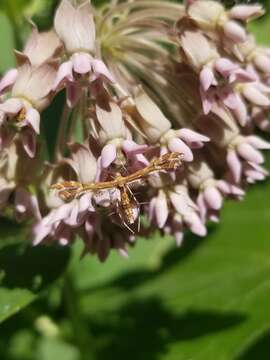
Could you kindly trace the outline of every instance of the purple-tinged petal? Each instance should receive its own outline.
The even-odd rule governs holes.
[[[253,147],[257,149],[270,149],[270,143],[259,137],[255,135],[251,135],[251,136],[246,137],[247,142]]]
[[[95,193],[93,196],[93,198],[96,204],[100,206],[105,207],[105,208],[110,206],[111,204],[111,200],[110,191],[108,190],[100,190],[100,191]]]
[[[31,129],[25,129],[25,130],[21,132],[21,139],[23,147],[27,154],[30,158],[34,158],[34,157],[36,153],[36,133]]]
[[[223,201],[222,195],[220,193],[215,187],[210,187],[209,185],[204,191],[204,198],[206,203],[210,209],[217,210],[221,209]]]
[[[270,132],[270,123],[267,114],[267,112],[260,108],[255,108],[254,106],[252,113],[252,119],[259,128],[264,131],[269,132]]]
[[[71,154],[72,160],[70,163],[73,169],[76,173],[79,179],[82,183],[85,183],[94,181],[96,175],[97,167],[96,159],[90,150],[89,147],[83,144],[75,143],[71,143],[73,144],[69,144],[69,149],[71,150]]]
[[[61,87],[63,83],[67,81],[71,82],[74,80],[73,75],[73,65],[72,61],[68,61],[61,64],[57,72],[56,78],[54,82],[53,89],[55,90],[60,87]]]
[[[244,69],[239,68],[233,72],[229,77],[229,83],[236,82],[248,82],[255,81],[256,79],[256,77],[253,71],[249,70],[248,71]]]
[[[63,246],[67,246],[70,242],[72,237],[72,231],[71,229],[67,227],[64,227],[60,229],[60,230],[57,234],[57,238],[59,242],[59,244]]]
[[[245,194],[244,190],[243,190],[239,187],[224,180],[219,180],[217,183],[217,187],[220,192],[225,195],[233,195],[239,197],[243,197]]]
[[[204,114],[206,115],[211,111],[213,104],[213,98],[210,93],[211,88],[206,94],[200,87],[200,93],[202,104]]]
[[[263,73],[268,74],[270,73],[270,58],[267,56],[262,54],[258,54],[260,55],[255,56],[254,60],[253,60],[255,64],[256,68],[263,72]]]
[[[246,143],[241,143],[237,148],[237,153],[244,159],[248,161],[253,162],[257,164],[260,164],[264,162],[264,159],[262,154],[257,150],[253,148],[250,144]]]
[[[251,4],[246,4],[248,5],[242,4],[244,5],[237,5],[233,7],[232,8],[229,12],[230,17],[243,21],[248,21],[264,14],[264,10],[262,6],[263,5]]]
[[[220,220],[218,211],[215,210],[211,210],[209,213],[209,220],[215,223],[219,223]]]
[[[95,230],[94,224],[90,221],[90,219],[88,219],[87,221],[86,219],[85,226],[85,231],[87,235],[87,245],[90,245],[92,242],[93,237]]]
[[[180,216],[177,214],[176,214],[173,219],[172,227],[172,231],[176,241],[176,245],[179,247],[180,247],[183,241],[184,236],[183,229],[183,225],[181,216]]]
[[[18,74],[18,70],[16,69],[12,69],[8,71],[7,71],[2,78],[0,82],[0,95],[6,90],[12,86],[15,82]]]
[[[231,91],[232,92],[229,92],[222,94],[221,95],[222,100],[225,106],[226,106],[230,109],[235,109],[237,107],[238,103],[237,99],[237,95]]]
[[[98,59],[93,59],[92,62],[92,66],[94,74],[98,75],[96,76],[101,76],[105,78],[108,81],[112,83],[115,83],[115,80],[113,76],[103,61]]]
[[[15,209],[18,213],[23,214],[26,212],[29,206],[29,198],[30,194],[25,190],[21,188],[18,188],[15,194],[15,198],[14,202],[15,206]]]
[[[168,207],[166,194],[161,190],[160,190],[158,195],[156,199],[155,210],[157,224],[159,228],[163,228],[167,220],[169,213]]]
[[[29,108],[27,111],[25,118],[26,122],[32,127],[36,134],[39,134],[40,130],[40,116],[39,112],[35,109],[33,108]]]
[[[71,203],[67,203],[60,206],[52,212],[51,211],[51,216],[47,218],[47,220],[45,224],[48,226],[56,223],[65,219],[69,217],[73,207],[73,202]]]
[[[198,215],[194,212],[192,212],[184,218],[185,223],[186,223],[191,231],[195,234],[202,237],[206,235],[207,234],[207,230],[205,226],[202,222]]]
[[[268,97],[265,95],[258,89],[254,86],[250,85],[246,85],[243,90],[243,94],[247,100],[248,100],[252,103],[258,106],[268,106],[270,105],[270,101]]]
[[[33,228],[33,245],[35,246],[39,244],[41,242],[50,234],[51,234],[52,228],[51,226],[47,226],[44,222],[45,221],[39,221]]]
[[[115,145],[111,144],[108,144],[104,146],[101,153],[101,164],[102,168],[108,168],[115,160],[117,156],[116,148]]]
[[[213,83],[217,83],[216,82],[213,72],[210,68],[206,67],[204,67],[200,73],[200,84],[203,90],[203,91],[207,91]]]
[[[91,195],[89,194],[84,194],[79,200],[79,211],[78,209],[79,214],[82,213],[83,213],[90,209],[91,211],[93,208],[93,212],[94,210],[91,199]]]
[[[76,227],[80,225],[82,225],[78,222],[79,208],[79,200],[78,202],[77,200],[73,202],[73,205],[70,213],[68,217],[64,219],[63,218],[64,223],[72,227]]]
[[[233,110],[233,112],[238,121],[241,126],[245,126],[247,122],[248,116],[247,111],[247,107],[245,103],[241,97],[237,94],[236,97],[236,106]]]
[[[192,152],[188,146],[181,140],[175,137],[173,138],[171,138],[168,143],[168,147],[171,152],[177,152],[183,155],[183,160],[189,162],[193,161],[193,156]]]
[[[204,197],[202,192],[200,192],[197,199],[197,204],[199,211],[200,216],[203,222],[205,221],[207,213],[207,208],[206,206]]]
[[[137,155],[135,154],[140,154],[146,151],[148,147],[146,144],[138,144],[135,142],[131,140],[124,140],[122,144],[122,148],[125,153],[128,154]]]
[[[120,256],[126,259],[130,258],[129,257],[129,255],[127,249],[123,248],[118,248],[117,250]]]
[[[261,181],[265,180],[265,175],[255,170],[250,169],[243,172],[245,173],[245,174],[247,178],[248,178],[252,180],[252,182]]]
[[[15,115],[19,113],[23,107],[23,104],[21,100],[16,98],[11,98],[7,100],[4,103],[0,104],[0,111],[1,111],[8,115]]]
[[[85,74],[90,73],[90,72],[92,68],[91,63],[92,57],[87,53],[79,52],[81,53],[77,53],[72,56],[73,69],[76,73],[81,74]]]
[[[235,182],[237,183],[240,181],[241,177],[242,167],[241,162],[238,157],[235,151],[233,150],[229,150],[227,156],[227,163],[232,175]]]
[[[156,197],[155,197],[151,199],[149,205],[148,214],[149,220],[150,222],[154,222],[155,218],[156,210]]]
[[[215,63],[215,67],[216,71],[226,78],[230,76],[232,73],[234,71],[238,69],[238,65],[237,65],[230,60],[226,58],[219,58]]]
[[[192,130],[187,128],[182,128],[184,129],[181,129],[176,132],[179,137],[184,141],[190,145],[194,144],[192,143],[203,142],[208,142],[210,141],[209,137],[206,136]]]
[[[245,41],[247,36],[246,35],[245,29],[235,21],[231,20],[231,21],[226,22],[223,28],[224,30],[225,35],[229,38],[234,42],[236,43],[243,42]]]
[[[170,200],[174,208],[179,214],[184,215],[190,213],[193,209],[189,206],[188,202],[188,198],[187,195],[182,194],[174,192],[170,192],[169,196],[170,198]]]

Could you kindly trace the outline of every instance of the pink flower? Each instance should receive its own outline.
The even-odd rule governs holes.
[[[36,147],[36,135],[39,134],[40,120],[40,111],[44,109],[49,103],[51,98],[53,80],[55,76],[55,70],[54,66],[48,64],[44,64],[38,67],[33,68],[27,60],[18,70],[17,76],[11,92],[11,97],[9,98],[0,105],[0,117],[1,121],[0,140],[1,146],[8,146],[16,134],[20,132],[20,138],[27,154],[31,157],[35,157]]]
[[[21,152],[21,148],[18,143],[14,143],[8,148],[3,149],[0,156],[0,210],[4,212],[8,207],[13,209],[15,217],[17,221],[32,220],[38,220],[41,218],[37,196],[33,193],[30,192],[30,187],[31,181],[34,181],[35,175],[31,174],[29,175],[29,167],[33,170],[34,174],[37,167],[37,162],[28,158]]]
[[[175,235],[178,246],[182,243],[183,231],[185,227],[191,230],[195,234],[201,236],[205,236],[207,231],[199,215],[199,209],[189,196],[187,185],[177,185],[168,192],[161,189],[158,191],[158,195],[152,198],[149,205],[149,218],[152,223],[157,225],[161,229],[166,229],[166,232]]]
[[[220,32],[222,37],[235,43],[240,43],[245,41],[247,37],[244,27],[239,24],[238,20],[247,21],[252,18],[262,15],[263,13],[261,6],[252,6],[247,5],[243,6],[239,5],[234,7],[229,11],[226,11],[223,5],[215,1],[207,0],[198,0],[193,2],[188,6],[187,11],[190,18],[197,23],[200,28],[207,31],[208,30]]]
[[[48,31],[39,33],[39,32],[35,24],[32,23],[32,31],[28,39],[24,48],[23,52],[16,51],[17,62],[19,66],[23,64],[26,61],[30,62],[33,67],[38,67],[45,63],[56,61],[61,54],[62,50],[62,45],[60,40],[56,34],[53,30]]]
[[[209,142],[209,138],[191,129],[185,129],[173,130],[169,121],[154,102],[150,98],[142,89],[139,89],[135,101],[136,110],[138,111],[138,115],[135,119],[140,127],[147,137],[147,139],[151,144],[161,146],[162,153],[169,151],[172,152],[178,152],[183,154],[183,160],[189,162],[193,160],[193,156],[191,148],[199,148],[203,146],[205,142]]]
[[[94,19],[92,10],[89,0],[75,8],[69,0],[62,0],[56,12],[54,22],[55,31],[63,42],[67,53],[69,57],[68,61],[62,63],[59,68],[57,74],[54,84],[54,89],[59,89],[67,85],[68,91],[68,103],[70,107],[73,107],[80,96],[80,91],[82,86],[88,86],[97,79],[101,79],[108,82],[114,82],[114,78],[102,60],[94,57],[95,51],[95,43],[96,39]]]
[[[189,183],[192,187],[198,191],[197,201],[196,202],[198,206],[200,212],[200,216],[203,222],[209,219],[215,222],[219,220],[219,212],[223,205],[224,198],[229,196],[236,199],[241,199],[244,195],[244,191],[240,188],[226,180],[219,180],[215,179],[214,173],[208,164],[204,159],[199,157],[189,166],[188,171],[188,176],[187,176]]]
[[[245,166],[245,170],[244,175],[246,175],[247,168],[246,167],[248,164],[254,170],[252,171],[265,175],[263,176],[259,176],[258,180],[262,180],[265,178],[266,174],[265,170],[258,166],[263,163],[264,159],[262,153],[257,149],[270,149],[270,144],[257,136],[253,135],[245,137],[241,136],[236,137],[231,144],[227,154],[227,163],[234,180],[237,183],[239,183],[243,174],[243,166]],[[247,177],[252,178],[251,175]]]
[[[135,162],[137,163],[139,159],[137,155],[142,153],[147,149],[147,145],[144,144],[140,145],[135,143],[132,139],[129,131],[124,122],[122,113],[120,108],[115,102],[111,102],[105,107],[96,106],[96,115],[97,121],[92,124],[96,134],[96,138],[102,147],[100,161],[102,169],[107,169],[113,162],[125,164],[125,159],[131,161],[130,167]]]

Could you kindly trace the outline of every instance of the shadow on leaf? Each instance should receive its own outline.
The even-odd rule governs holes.
[[[234,312],[219,312],[208,310],[191,310],[182,314],[177,314],[173,313],[167,308],[163,304],[158,298],[153,297],[143,301],[136,301],[129,303],[114,313],[107,314],[102,319],[91,319],[91,328],[95,336],[95,342],[97,345],[97,358],[103,360],[115,358],[124,359],[140,359],[155,360],[168,351],[168,347],[174,343],[189,341],[196,338],[223,331],[241,324],[246,318],[245,314]]]
[[[148,281],[151,281],[162,274],[168,271],[176,264],[183,262],[189,258],[197,249],[208,241],[214,233],[216,229],[215,225],[209,227],[208,232],[208,236],[205,238],[201,238],[189,232],[185,235],[185,240],[183,244],[180,248],[175,247],[169,250],[167,254],[165,254],[163,258],[159,268],[151,270],[147,269],[143,269],[128,271],[126,271],[121,275],[115,279],[110,280],[106,283],[101,283],[97,286],[93,286],[83,290],[82,293],[85,294],[91,293],[94,291],[101,290],[105,287],[116,287],[120,288],[124,290],[130,290]]]
[[[254,341],[240,356],[235,359],[240,360],[246,360],[263,359],[267,359],[269,358],[269,354],[270,334],[270,330],[269,330],[265,332]]]
[[[26,288],[32,291],[38,291],[59,277],[67,265],[70,256],[70,252],[69,248],[56,246],[40,246],[34,247],[14,244],[0,249],[0,285],[11,289],[16,288]]]

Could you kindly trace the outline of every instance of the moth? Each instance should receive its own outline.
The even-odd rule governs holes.
[[[129,230],[133,232],[131,228],[137,221],[139,229],[139,205],[130,188],[130,185],[143,179],[155,172],[177,170],[182,164],[182,154],[176,152],[172,152],[153,159],[149,164],[149,165],[137,171],[126,176],[122,176],[120,173],[116,174],[115,178],[109,181],[92,183],[83,183],[75,181],[66,181],[52,185],[51,189],[57,190],[60,197],[65,201],[70,201],[81,196],[86,193],[91,192],[95,193],[101,190],[112,189],[118,189],[120,194],[119,198],[116,202],[116,206],[118,214],[123,223]]]

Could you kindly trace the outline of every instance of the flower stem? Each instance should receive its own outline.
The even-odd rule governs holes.
[[[71,111],[69,107],[65,104],[60,121],[60,123],[58,131],[56,144],[55,149],[54,157],[55,161],[59,160],[63,157],[66,143],[67,138],[66,140],[68,122],[70,114]]]
[[[95,360],[96,356],[95,357],[94,342],[88,325],[84,320],[83,314],[81,312],[80,305],[78,299],[78,294],[74,280],[72,274],[69,272],[66,273],[65,280],[63,290],[63,294],[67,312],[72,326],[75,340],[81,354],[81,360]]]

